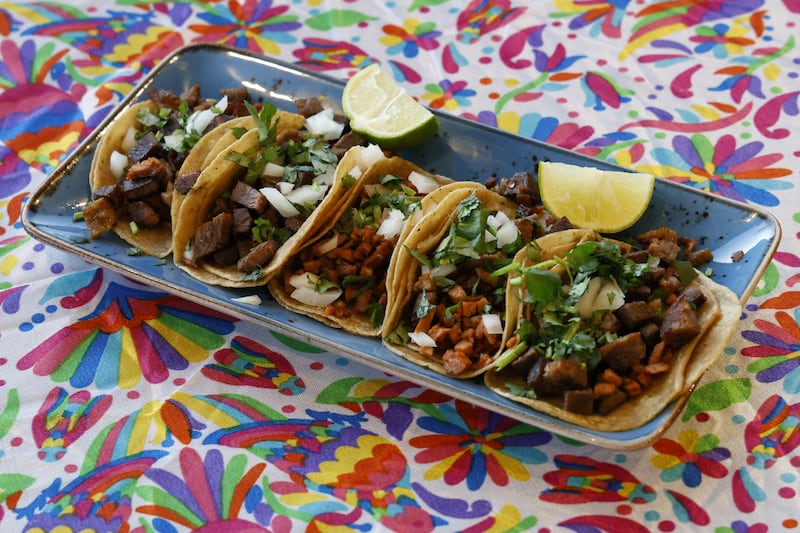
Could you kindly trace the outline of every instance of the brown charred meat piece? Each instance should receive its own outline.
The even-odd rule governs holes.
[[[696,267],[704,264],[709,262],[713,259],[713,255],[709,248],[704,248],[699,250],[693,251],[686,254],[688,259],[692,265]]]
[[[128,202],[127,209],[132,219],[138,226],[147,227],[154,227],[159,223],[160,217],[157,211],[145,201]]]
[[[128,152],[128,157],[132,162],[137,163],[152,157],[156,158],[160,158],[164,156],[164,151],[163,147],[153,132],[148,132],[142,137],[136,143]]]
[[[220,94],[228,97],[228,107],[225,113],[227,115],[235,117],[248,116],[249,112],[245,104],[250,99],[247,87],[235,87],[237,88],[223,89]]]
[[[700,333],[700,324],[696,309],[705,303],[706,297],[697,286],[689,286],[679,294],[675,302],[669,307],[664,315],[660,330],[661,338],[668,347],[679,347],[691,340]]]
[[[249,253],[237,261],[237,271],[245,273],[249,273],[253,272],[270,261],[279,248],[279,244],[275,241],[270,240],[259,244],[255,247],[251,249]]]
[[[240,235],[252,233],[251,232],[253,224],[253,219],[248,209],[244,207],[234,208],[232,211],[234,222],[233,230],[235,234]]]
[[[618,388],[614,388],[610,394],[601,396],[597,399],[596,406],[596,410],[600,415],[605,415],[611,412],[627,400],[628,396],[625,392]]]
[[[551,360],[540,358],[534,365],[528,376],[528,386],[532,388],[538,396],[545,397],[558,396],[569,390],[582,389],[588,387],[588,372],[586,366],[570,359],[562,358]]]
[[[213,263],[220,266],[225,266],[236,263],[239,259],[240,255],[238,246],[234,243],[214,252],[207,257]]]
[[[187,102],[189,109],[193,109],[204,102],[203,98],[202,98],[199,84],[194,84],[187,88],[181,95],[181,99]]]
[[[129,180],[127,179],[123,181],[123,187],[125,199],[129,202],[135,201],[151,195],[159,193],[161,189],[161,185],[156,179],[150,178],[140,178],[142,179]]]
[[[231,240],[233,221],[233,216],[229,213],[220,213],[210,220],[201,224],[198,228],[193,241],[193,255],[196,260],[228,246]]]
[[[231,192],[230,200],[234,202],[258,213],[264,212],[268,206],[268,202],[265,196],[257,189],[241,181],[238,181]]]
[[[355,146],[367,146],[367,141],[364,137],[357,133],[352,131],[349,131],[341,136],[333,145],[331,149],[334,154],[337,158],[341,159],[344,154],[351,148]]]
[[[639,331],[634,331],[600,347],[599,352],[602,358],[608,365],[612,369],[618,373],[625,374],[629,373],[632,367],[645,359],[647,355],[647,347]]]
[[[107,185],[99,187],[92,192],[92,199],[96,200],[100,198],[107,198],[115,208],[119,208],[123,202],[124,192],[122,188],[119,184],[116,183],[111,185]]]
[[[537,182],[532,174],[528,172],[517,172],[509,178],[501,178],[500,180],[486,181],[492,185],[489,187],[499,194],[516,202],[521,205],[532,206],[541,204]]]
[[[159,107],[164,107],[172,109],[177,109],[181,101],[180,97],[173,92],[165,89],[152,88],[147,91],[149,99],[159,105]]]
[[[174,185],[175,189],[181,194],[187,194],[192,188],[196,183],[200,175],[200,171],[191,172],[177,175],[174,181]]]
[[[297,113],[307,118],[316,114],[324,110],[322,103],[318,97],[312,97],[308,98],[298,98],[294,100],[297,111]]]
[[[644,324],[653,320],[655,315],[646,302],[638,300],[622,305],[615,313],[617,317],[627,331],[637,330]]]
[[[584,389],[581,389],[566,391],[564,395],[563,404],[564,409],[571,412],[586,415],[591,415],[594,410],[594,394],[591,388]]]
[[[571,229],[573,229],[573,226],[567,217],[561,217],[553,222],[548,229],[548,233],[554,233]]]
[[[293,233],[297,233],[306,219],[306,217],[302,215],[297,215],[285,219],[284,226],[288,229]]]
[[[85,223],[89,231],[91,238],[97,238],[113,228],[117,220],[117,209],[108,197],[100,197],[84,205],[82,211]]]

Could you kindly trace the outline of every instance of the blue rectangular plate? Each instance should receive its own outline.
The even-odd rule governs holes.
[[[264,302],[257,306],[238,303],[233,298],[253,294],[253,290],[228,289],[201,284],[173,265],[147,256],[127,256],[127,244],[113,236],[89,240],[85,224],[73,222],[73,214],[85,204],[90,193],[88,174],[97,141],[120,111],[134,102],[145,98],[148,87],[164,88],[178,93],[199,82],[204,95],[212,95],[225,88],[245,85],[254,99],[265,99],[294,112],[293,100],[303,97],[324,96],[337,105],[341,100],[342,81],[244,51],[213,45],[191,45],[178,50],[154,69],[87,140],[47,179],[27,203],[23,215],[23,227],[34,238],[177,295],[293,337],[427,387],[572,439],[614,449],[632,449],[644,447],[661,435],[681,411],[689,394],[665,407],[652,421],[637,429],[619,432],[592,431],[557,419],[491,393],[480,381],[465,381],[447,378],[396,356],[383,347],[379,340],[355,336],[286,310],[273,301],[264,287],[258,291]],[[780,238],[780,225],[769,213],[665,180],[656,180],[652,203],[644,216],[628,234],[666,225],[710,248],[716,258],[710,265],[714,280],[731,288],[743,302],[750,296],[774,253]],[[399,154],[426,169],[457,179],[483,182],[490,176],[506,177],[518,171],[533,170],[540,159],[611,169],[621,169],[602,161],[445,114],[438,114],[441,124],[440,134],[421,148]],[[732,261],[733,252],[744,252],[743,260]]]

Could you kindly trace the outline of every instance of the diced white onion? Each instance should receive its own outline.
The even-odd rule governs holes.
[[[305,126],[308,131],[313,134],[320,137],[325,140],[331,140],[338,139],[342,134],[344,128],[344,124],[334,121],[333,109],[325,109],[305,119]]]
[[[317,205],[324,197],[327,191],[327,186],[324,184],[310,184],[295,188],[286,195],[286,198],[291,202],[298,205]]]
[[[342,290],[338,288],[332,288],[321,293],[316,290],[315,286],[319,278],[315,274],[307,273],[292,276],[288,282],[296,289],[291,293],[291,297],[298,302],[315,307],[324,307],[337,300],[342,295]]]
[[[194,131],[202,134],[213,120],[217,116],[223,113],[228,108],[228,99],[226,94],[219,101],[209,108],[192,114],[187,120],[186,130],[190,132]]]
[[[415,344],[420,347],[437,347],[436,343],[432,337],[427,334],[423,332],[409,332],[409,337],[411,341]]]
[[[514,242],[519,235],[519,230],[515,224],[510,220],[504,223],[497,229],[497,244],[498,248],[505,246]]]
[[[485,329],[488,334],[499,335],[503,333],[503,327],[502,322],[499,315],[495,314],[488,313],[482,315],[482,322]]]
[[[281,194],[286,195],[294,189],[295,185],[296,184],[288,182],[282,181],[281,181],[276,184],[276,186],[281,193]]]
[[[336,173],[336,165],[328,165],[323,172],[319,172],[315,177],[315,182],[329,186],[333,183]]]
[[[180,153],[183,149],[183,141],[185,138],[185,134],[174,133],[164,136],[162,143],[169,149]]]
[[[590,318],[595,311],[604,310],[615,310],[621,307],[625,302],[625,295],[615,280],[612,278],[595,277],[590,280],[585,292],[578,301],[575,306],[577,312],[583,318]]]
[[[457,265],[450,263],[442,264],[432,268],[423,265],[421,269],[423,274],[428,273],[430,274],[431,278],[441,277],[445,277],[457,270]]]
[[[404,216],[402,212],[396,209],[391,209],[388,214],[381,223],[377,231],[377,234],[387,239],[390,239],[400,234],[402,230],[404,222]]]
[[[300,212],[278,189],[271,187],[265,187],[259,190],[267,199],[270,204],[285,218],[295,216],[300,214]]]
[[[423,174],[413,170],[408,176],[408,180],[416,189],[419,194],[424,195],[428,194],[438,189],[439,185],[432,177]]]
[[[363,173],[362,169],[357,165],[356,164],[347,174],[356,179],[360,178]]]
[[[319,294],[313,287],[302,287],[294,290],[291,295],[293,299],[301,303],[315,307],[325,307],[335,301],[341,296],[342,292],[340,289],[332,289]]]
[[[136,144],[136,138],[137,130],[131,125],[127,130],[125,135],[121,144],[121,149],[126,152],[130,151]]]
[[[385,158],[383,151],[377,144],[369,144],[368,146],[358,152],[358,156],[357,158],[359,167],[363,170],[365,170],[378,161]]]
[[[256,306],[261,304],[262,302],[261,298],[256,294],[249,295],[240,297],[232,298],[232,301],[243,304]]]
[[[317,255],[323,255],[330,251],[334,250],[337,247],[339,234],[335,234],[330,238],[321,242],[313,248]]]
[[[128,165],[128,160],[127,156],[117,151],[112,151],[110,158],[110,169],[114,177],[118,179],[122,178],[125,174],[126,169]]]
[[[284,172],[284,166],[274,163],[268,162],[262,172],[262,176],[281,178]],[[290,182],[289,185],[293,185]],[[287,181],[283,183],[288,183]]]

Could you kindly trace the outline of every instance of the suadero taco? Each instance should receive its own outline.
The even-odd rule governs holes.
[[[602,431],[622,431],[639,427],[655,417],[669,402],[686,393],[720,355],[740,319],[741,307],[735,294],[698,272],[686,257],[683,242],[672,229],[662,228],[635,237],[640,247],[603,238],[587,230],[570,230],[546,235],[516,255],[517,269],[509,275],[507,290],[509,322],[513,324],[506,350],[496,359],[494,367],[484,376],[490,390],[540,411],[587,428]]]
[[[173,234],[173,256],[175,264],[197,279],[209,284],[233,287],[264,285],[296,248],[306,240],[308,235],[345,201],[352,185],[365,169],[376,160],[385,157],[377,146],[366,147],[359,145],[349,147],[340,159],[332,148],[342,138],[343,124],[333,124],[326,132],[312,125],[301,115],[276,115],[278,109],[265,102],[260,112],[251,108],[258,127],[248,131],[241,130],[242,136],[219,153],[202,171],[183,199]]]
[[[115,119],[99,142],[91,165],[90,176],[91,199],[83,209],[83,216],[92,238],[96,238],[112,230],[124,240],[143,253],[163,258],[172,250],[172,199],[176,175],[195,144],[218,125],[236,117],[249,114],[243,103],[249,98],[246,89],[242,88],[222,91],[221,99],[213,100],[201,97],[199,86],[195,85],[181,96],[165,90],[151,89],[148,93],[149,99],[129,107]]]
[[[518,204],[488,189],[480,188],[454,190],[431,212],[413,227],[397,251],[394,278],[388,288],[388,306],[382,336],[385,347],[405,358],[442,374],[460,378],[470,378],[485,372],[503,348],[508,333],[505,322],[505,273],[516,253],[533,234],[535,223],[531,218],[516,218]]]
[[[395,250],[413,224],[434,208],[452,190],[480,186],[430,174],[397,156],[375,162],[353,186],[352,195],[344,207],[327,217],[326,225],[314,231],[314,241],[304,246],[289,258],[279,274],[270,280],[269,289],[276,300],[285,307],[328,324],[362,336],[380,336],[387,303],[387,280],[394,265]]]

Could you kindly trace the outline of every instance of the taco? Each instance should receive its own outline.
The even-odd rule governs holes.
[[[452,191],[429,213],[412,228],[397,251],[394,278],[388,286],[388,304],[382,337],[384,345],[392,352],[439,373],[458,378],[470,378],[485,372],[503,348],[507,334],[505,324],[505,273],[517,251],[521,249],[533,231],[534,220],[517,217],[518,204],[486,189],[465,188]]]
[[[175,264],[194,277],[206,283],[230,287],[263,286],[277,271],[289,255],[308,238],[310,232],[340,208],[358,177],[376,160],[384,157],[379,147],[358,145],[348,149],[340,159],[331,149],[337,139],[326,139],[308,131],[302,116],[298,115],[303,128],[287,127],[286,114],[274,123],[275,106],[265,103],[258,116],[258,127],[249,131],[218,154],[202,172],[183,199],[173,234],[173,257]]]
[[[641,426],[655,417],[668,403],[685,394],[720,355],[734,330],[742,309],[735,294],[697,271],[681,252],[675,231],[662,228],[636,237],[643,247],[603,238],[588,230],[570,230],[546,235],[516,255],[519,269],[510,275],[507,291],[509,322],[514,322],[507,350],[496,359],[494,367],[485,374],[485,384],[496,393],[563,420],[598,431],[623,431]]]
[[[391,270],[398,242],[402,242],[411,225],[435,207],[450,190],[467,187],[478,188],[477,184],[454,182],[448,178],[430,174],[397,156],[376,162],[368,169],[357,183],[347,204],[327,220],[325,225],[313,231],[314,241],[304,246],[289,258],[279,274],[270,281],[269,288],[275,299],[285,307],[330,325],[363,336],[379,336],[386,308],[387,279]]]
[[[99,141],[90,170],[91,200],[83,207],[83,213],[91,238],[96,238],[112,230],[124,240],[145,254],[163,258],[171,252],[172,195],[176,173],[195,144],[219,124],[249,113],[243,104],[249,98],[245,88],[222,91],[222,97],[216,101],[200,97],[199,86],[195,85],[180,97],[168,91],[152,89],[148,92],[149,99],[129,107],[117,117]]]

